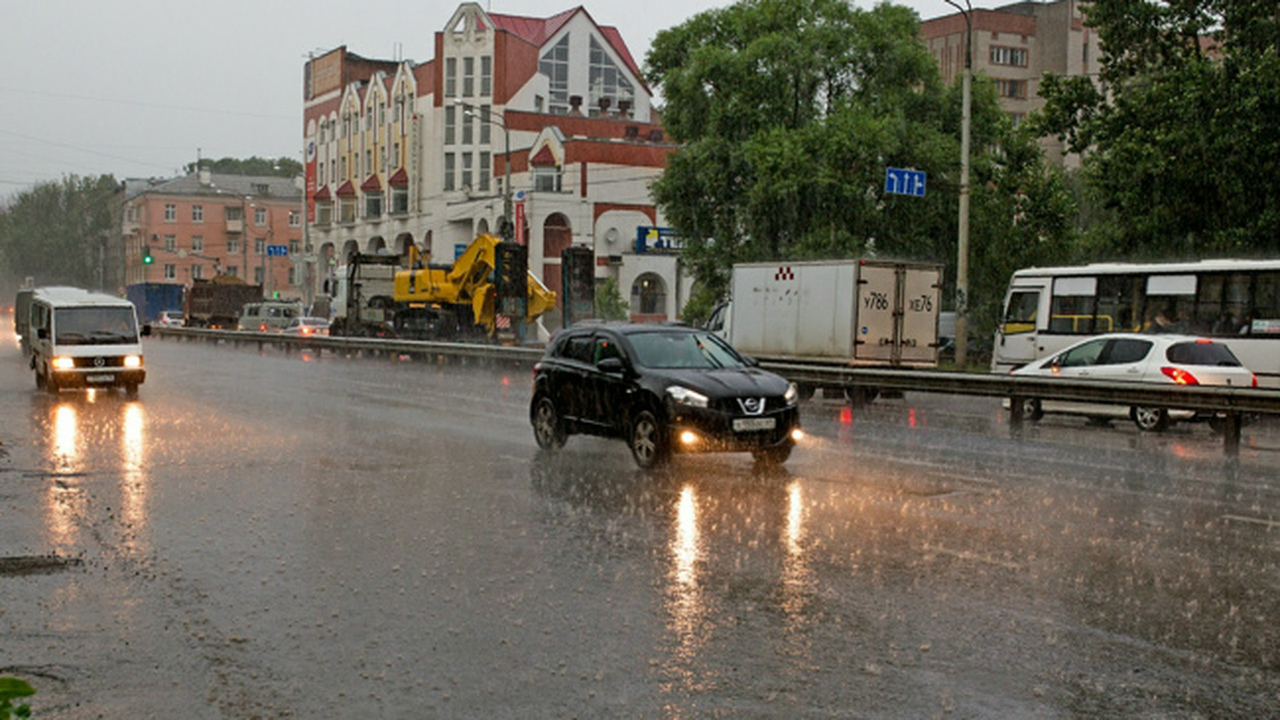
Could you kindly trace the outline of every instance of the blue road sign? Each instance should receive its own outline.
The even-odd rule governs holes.
[[[893,168],[886,168],[885,192],[889,194],[900,194],[918,197],[924,197],[926,188],[926,172]]]
[[[288,245],[267,245],[267,256],[288,256]]]

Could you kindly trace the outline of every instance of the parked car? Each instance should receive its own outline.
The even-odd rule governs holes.
[[[185,323],[183,312],[179,310],[170,310],[166,311],[161,311],[158,316],[156,321],[159,326],[166,327],[183,327]]]
[[[281,333],[295,335],[329,335],[329,322],[326,318],[316,317],[304,316],[293,318],[283,329]]]
[[[1242,364],[1225,344],[1196,336],[1114,333],[1091,337],[1070,346],[1053,356],[1027,365],[1014,371],[1015,375],[1103,380],[1116,380],[1179,385],[1225,385],[1241,387],[1257,387],[1257,377]],[[1105,404],[1028,399],[1024,401],[1023,418],[1035,423],[1046,413],[1062,413],[1084,415],[1098,420],[1129,417],[1141,431],[1162,432],[1173,420],[1212,419],[1211,415],[1198,414],[1194,411],[1141,406],[1129,407]]]
[[[761,464],[785,463],[800,433],[797,387],[782,377],[762,369],[711,332],[684,326],[651,324],[609,324],[573,327],[555,334],[535,368],[530,417],[537,445],[548,450],[560,448],[571,434],[586,434],[625,439],[638,466],[648,469],[665,463],[674,452],[750,451]]]

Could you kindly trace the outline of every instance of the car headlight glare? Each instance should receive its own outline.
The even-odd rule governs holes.
[[[788,406],[797,404],[799,397],[799,391],[797,386],[794,382],[790,382],[787,390],[784,395],[784,400]]]
[[[58,356],[52,359],[52,367],[56,370],[69,370],[74,368],[74,359],[66,356]]]
[[[708,398],[704,395],[693,390],[680,386],[673,386],[667,389],[667,394],[678,404],[694,407],[706,408],[708,405]]]
[[[128,368],[137,368],[142,366],[142,357],[138,355],[129,355],[124,358],[124,366]]]

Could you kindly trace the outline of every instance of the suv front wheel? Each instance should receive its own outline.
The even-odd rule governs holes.
[[[629,447],[638,466],[646,470],[661,466],[669,457],[670,450],[664,425],[652,410],[645,409],[637,413],[632,419],[628,436]]]

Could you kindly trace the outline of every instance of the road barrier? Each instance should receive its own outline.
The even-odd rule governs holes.
[[[939,371],[852,367],[823,364],[799,364],[765,361],[760,366],[798,383],[846,388],[856,408],[866,388],[905,391],[1010,398],[1010,431],[1017,437],[1023,429],[1023,400],[1094,402],[1118,405],[1146,406],[1222,413],[1224,420],[1224,452],[1229,456],[1239,455],[1241,419],[1246,414],[1280,415],[1280,390],[1216,386],[1188,386]],[[153,334],[164,337],[276,346],[291,350],[327,351],[348,354],[355,352],[394,355],[439,356],[532,366],[544,354],[542,348],[393,339],[287,335],[272,333],[186,328],[153,328]]]

